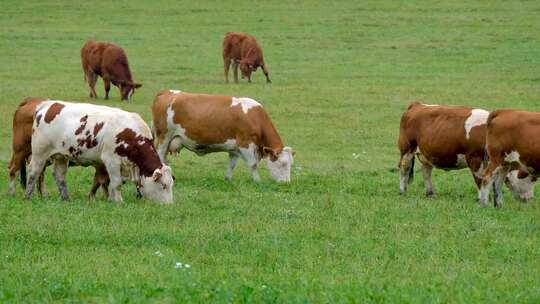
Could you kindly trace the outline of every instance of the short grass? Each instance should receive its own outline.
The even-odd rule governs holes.
[[[90,102],[80,66],[79,49],[87,39],[113,41],[126,48],[135,79],[145,84],[130,104],[120,102],[117,89],[112,90],[112,100],[96,102],[137,112],[149,122],[151,102],[156,91],[164,88],[252,97],[263,103],[286,143],[297,151],[290,185],[272,183],[263,165],[263,182],[253,184],[244,165],[238,167],[232,182],[223,181],[228,156],[219,153],[201,158],[187,152],[171,159],[176,177],[174,205],[162,206],[135,199],[132,185],[123,188],[125,203],[117,206],[100,198],[89,202],[85,196],[90,187],[93,169],[70,168],[68,184],[73,201],[62,202],[48,172],[49,198],[24,201],[20,189],[15,198],[3,195],[0,204],[0,302],[200,302],[332,303],[336,302],[463,303],[538,303],[540,299],[540,206],[537,198],[527,205],[516,202],[506,193],[502,210],[477,206],[475,188],[468,172],[434,172],[436,198],[424,199],[421,178],[417,177],[406,196],[398,196],[396,141],[400,116],[410,100],[416,99],[431,103],[459,104],[494,109],[504,107],[540,110],[540,39],[538,35],[540,6],[537,1],[140,1],[5,1],[0,2],[0,126],[1,192],[7,193],[7,163],[10,156],[11,118],[16,106],[25,95]],[[259,37],[274,83],[267,85],[261,72],[255,75],[253,84],[223,84],[220,40],[226,31],[246,31]],[[192,268],[174,268],[177,262],[190,264]],[[102,81],[98,81],[98,95],[103,98]]]

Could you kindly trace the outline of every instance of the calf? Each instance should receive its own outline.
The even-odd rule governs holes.
[[[267,114],[259,103],[252,99],[243,97],[239,98],[227,96],[184,93],[179,91],[167,90],[158,93],[154,100],[152,109],[153,125],[155,129],[159,155],[164,162],[166,154],[178,152],[183,147],[200,155],[218,151],[228,152],[230,161],[225,179],[231,179],[233,170],[239,157],[244,158],[252,173],[252,177],[256,182],[260,179],[256,169],[261,158],[266,158],[270,173],[276,181],[290,181],[290,172],[294,153],[292,148],[285,146]]]
[[[108,194],[110,200],[120,202],[122,198],[120,190],[123,180],[131,180],[136,182],[143,197],[162,202],[168,203],[172,202],[172,190],[173,182],[170,168],[162,163],[152,143],[152,136],[149,128],[139,115],[114,108],[81,103],[73,103],[49,100],[42,103],[38,106],[35,119],[33,125],[34,133],[32,137],[32,154],[26,195],[27,199],[31,196],[37,177],[40,175],[47,160],[52,158],[54,163],[54,175],[63,200],[69,199],[66,187],[65,176],[69,163],[86,166],[91,165],[95,166],[104,165],[110,179]]]
[[[98,98],[94,88],[97,80],[97,76],[101,76],[104,82],[105,94],[105,99],[108,99],[111,83],[120,88],[121,100],[126,100],[131,101],[132,96],[136,88],[140,88],[142,85],[133,81],[126,54],[123,49],[111,43],[103,42],[87,41],[81,49],[81,59],[85,80],[88,84],[90,88],[90,98]]]
[[[408,182],[412,181],[415,152],[422,165],[422,170],[427,196],[433,195],[433,189],[431,175],[433,167],[448,170],[469,168],[479,189],[486,164],[484,159],[485,153],[486,122],[489,114],[487,110],[456,106],[425,105],[414,101],[408,108],[401,118],[398,146],[401,155],[399,164],[400,174],[400,193],[405,194]],[[529,184],[531,177],[521,172],[516,171],[508,175],[508,183],[515,195],[526,200],[531,194]]]
[[[247,78],[249,83],[251,80],[251,73],[256,71],[258,67],[261,67],[268,83],[272,82],[270,81],[268,69],[264,62],[262,50],[255,37],[247,34],[234,32],[227,32],[223,41],[223,50],[224,70],[225,82],[228,83],[228,74],[230,65],[232,62],[235,83],[238,83],[238,66],[239,64],[242,75],[242,79]]]
[[[32,127],[37,106],[47,100],[43,98],[26,97],[19,105],[13,117],[12,152],[12,156],[9,165],[9,176],[10,180],[9,187],[9,194],[15,195],[16,176],[20,173],[22,187],[26,189],[26,162],[31,158],[31,147]],[[108,175],[102,166],[97,166],[94,178],[94,184],[89,194],[90,197],[94,197],[99,187],[103,187],[106,192],[109,181]],[[41,196],[45,195],[43,172],[39,178],[39,184],[38,189]]]
[[[540,131],[540,113],[514,110],[497,110],[490,114],[487,121],[487,140],[486,138],[487,153],[489,157],[489,163],[482,181],[480,199],[481,204],[486,205],[489,198],[489,191],[493,186],[494,197],[493,195],[494,206],[499,209],[502,205],[502,184],[506,175],[513,170],[518,169],[522,170],[518,174],[514,173],[515,177],[530,176],[528,179],[529,183],[525,189],[531,189],[528,193],[528,198],[533,197],[532,186],[540,172],[540,145],[538,144]]]

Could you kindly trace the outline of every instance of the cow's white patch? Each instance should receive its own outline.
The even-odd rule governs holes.
[[[513,151],[510,153],[506,154],[505,159],[503,159],[507,162],[519,162],[520,156],[520,155],[517,151]]]
[[[183,92],[180,90],[176,90],[170,89],[169,91],[174,94],[177,94]]]
[[[271,174],[274,179],[279,182],[290,182],[290,173],[291,167],[293,163],[293,157],[292,148],[288,147],[284,147],[280,154],[279,153],[277,161],[272,161],[269,156],[267,160],[267,164]]]
[[[466,158],[467,157],[463,154],[458,154],[457,156],[456,167],[459,169],[466,168],[468,166]]]
[[[470,137],[470,132],[472,128],[478,126],[486,124],[489,113],[488,111],[481,109],[473,109],[471,112],[470,116],[466,119],[464,126],[466,134],[466,138],[469,139]]]
[[[479,178],[483,178],[484,172],[485,170],[484,165],[482,162],[479,168],[475,173],[474,171],[474,175]]]
[[[245,114],[247,114],[250,109],[254,107],[262,107],[262,105],[256,101],[250,98],[245,97],[241,97],[237,98],[238,97],[232,97],[232,101],[231,106],[232,107],[239,105],[241,105],[242,109]]]

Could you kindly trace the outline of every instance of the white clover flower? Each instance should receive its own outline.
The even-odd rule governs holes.
[[[183,266],[184,265],[180,262],[176,262],[175,267],[175,268],[179,269],[177,268],[182,268]]]
[[[159,250],[155,252],[154,251],[154,255],[160,257],[164,256],[163,255]]]

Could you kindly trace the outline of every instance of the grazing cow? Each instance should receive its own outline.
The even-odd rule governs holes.
[[[69,199],[66,187],[65,176],[69,162],[78,165],[91,165],[95,166],[104,165],[110,179],[108,194],[110,200],[120,202],[122,198],[120,190],[123,180],[131,180],[136,182],[143,197],[162,202],[171,203],[173,182],[170,168],[162,163],[152,143],[151,131],[139,115],[114,108],[81,103],[73,103],[49,100],[42,103],[38,106],[33,126],[34,132],[32,136],[32,151],[26,197],[30,198],[36,181],[36,177],[40,175],[47,160],[52,158],[54,165],[54,175],[63,200]]]
[[[132,96],[136,88],[140,88],[142,85],[133,81],[126,54],[122,48],[110,43],[103,42],[87,41],[81,50],[81,59],[85,80],[88,84],[90,88],[90,98],[97,98],[95,87],[98,75],[102,77],[105,89],[105,99],[108,99],[111,83],[120,88],[121,100],[126,100],[131,101]]]
[[[40,98],[28,97],[21,102],[15,112],[13,119],[12,156],[9,165],[9,175],[10,179],[9,188],[9,193],[15,195],[16,176],[20,173],[22,187],[26,189],[26,162],[30,159],[31,153],[31,147],[32,127],[37,106],[48,99]],[[108,176],[103,166],[97,166],[94,178],[94,184],[92,189],[88,195],[93,198],[101,185],[106,192],[109,181]],[[41,196],[45,195],[43,172],[39,178],[38,190]]]
[[[271,83],[269,75],[268,69],[264,62],[262,50],[255,37],[247,34],[234,32],[227,32],[224,38],[223,45],[224,75],[225,75],[225,82],[228,83],[228,74],[230,65],[232,62],[235,83],[238,83],[238,66],[239,64],[242,75],[242,79],[247,78],[249,83],[251,80],[251,73],[256,71],[258,67],[261,67],[268,83]]]
[[[526,176],[529,183],[525,185],[524,190],[528,190],[528,199],[533,196],[532,186],[540,172],[540,147],[539,143],[540,137],[540,113],[515,110],[498,110],[491,113],[488,118],[487,125],[487,132],[486,147],[489,158],[489,163],[482,181],[480,200],[481,204],[486,205],[489,198],[489,191],[493,186],[494,197],[493,195],[494,206],[499,209],[502,205],[502,184],[506,175],[513,172],[517,169],[521,170],[518,174],[514,173],[515,178]]]
[[[290,182],[290,172],[294,153],[292,148],[284,146],[283,142],[267,114],[259,103],[250,98],[186,93],[172,90],[165,90],[158,93],[154,100],[152,109],[153,121],[159,154],[164,163],[167,152],[179,152],[183,147],[200,155],[221,151],[229,153],[230,162],[225,179],[231,179],[233,170],[239,157],[243,158],[251,170],[254,181],[260,180],[257,170],[257,165],[262,158],[267,158],[267,163],[271,174],[276,181]]]
[[[417,102],[412,102],[401,118],[398,146],[401,156],[399,164],[400,172],[400,193],[405,194],[408,182],[412,181],[415,152],[422,165],[422,170],[427,196],[433,195],[433,189],[431,175],[433,167],[448,170],[460,169],[469,167],[478,188],[480,187],[484,170],[486,166],[485,155],[486,122],[489,114],[487,110],[456,106],[425,105]],[[508,182],[515,195],[526,200],[530,195],[527,185],[531,177],[521,172],[516,171],[508,175]]]

